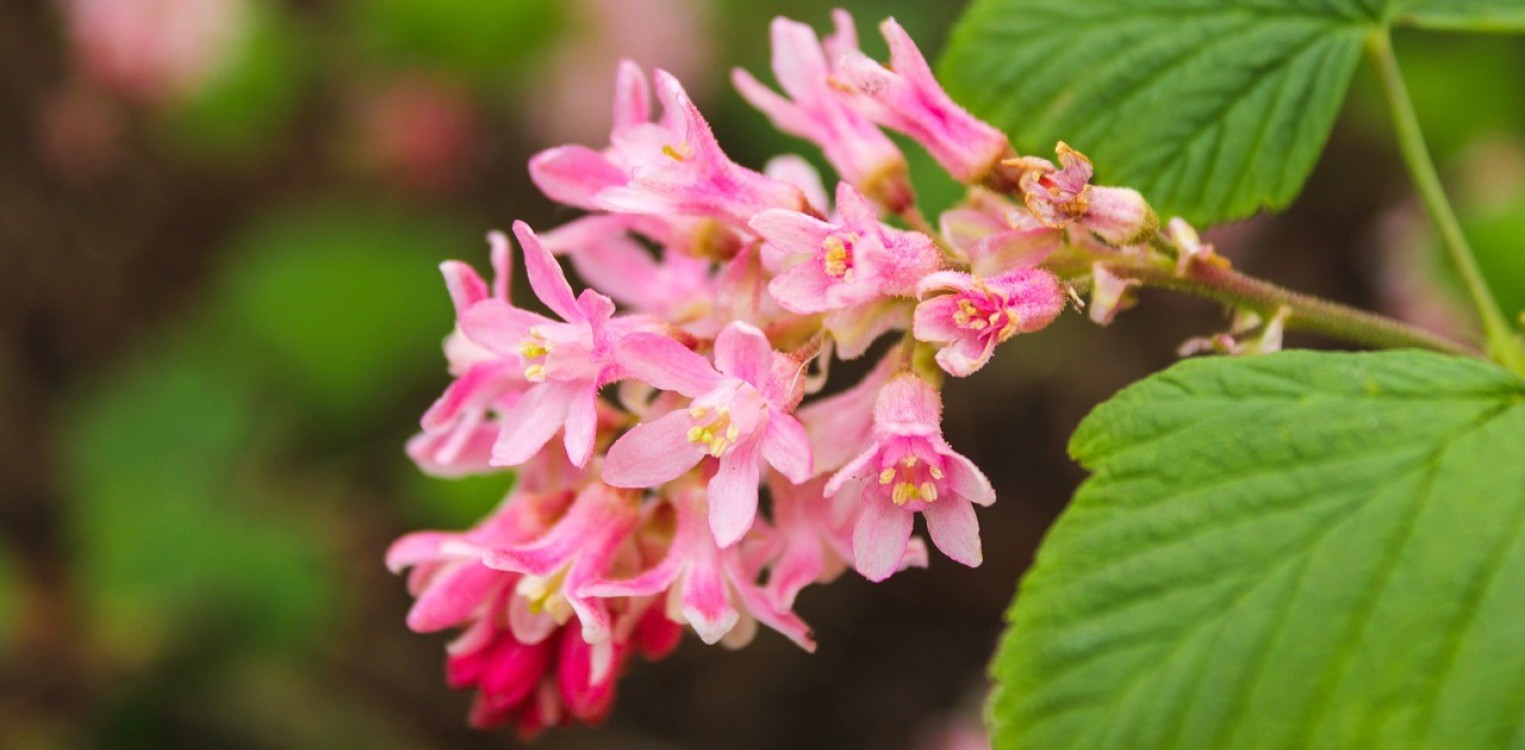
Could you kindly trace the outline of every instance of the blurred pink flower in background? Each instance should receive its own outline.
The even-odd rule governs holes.
[[[134,101],[156,104],[193,95],[240,53],[248,28],[249,7],[244,0],[64,0],[67,31],[80,72],[97,84]]]
[[[522,107],[529,128],[547,142],[566,143],[598,142],[606,136],[610,102],[614,94],[614,84],[609,75],[622,59],[631,59],[647,69],[661,68],[684,80],[691,94],[702,100],[717,82],[711,67],[713,51],[709,29],[714,13],[709,0],[571,0],[566,15],[577,21],[538,74],[539,84]]]

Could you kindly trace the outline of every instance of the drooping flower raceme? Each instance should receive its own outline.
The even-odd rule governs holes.
[[[1153,214],[1131,190],[1091,187],[1089,161],[1060,145],[1060,166],[1014,156],[1005,136],[950,100],[904,29],[888,20],[889,68],[862,55],[850,18],[840,11],[827,38],[784,18],[773,23],[775,93],[742,71],[734,77],[743,94],[782,129],[818,145],[842,178],[830,193],[804,158],[782,155],[757,172],[732,160],[675,77],[620,64],[608,144],[557,146],[531,159],[530,177],[549,198],[586,213],[540,234],[521,221],[512,226],[539,312],[516,304],[509,293],[513,246],[501,232],[490,235],[492,282],[458,261],[442,266],[457,322],[444,347],[452,382],[427,413],[407,452],[427,472],[449,476],[514,469],[518,484],[501,506],[473,530],[411,534],[398,541],[387,560],[418,597],[407,624],[419,632],[463,627],[447,658],[449,684],[478,691],[473,725],[512,724],[528,735],[557,723],[598,721],[609,711],[617,678],[635,655],[662,657],[686,628],[708,643],[742,646],[764,625],[810,650],[814,636],[791,608],[802,590],[853,569],[874,582],[930,563],[927,544],[913,535],[914,515],[924,515],[932,545],[960,564],[979,565],[982,555],[975,509],[996,499],[991,482],[942,435],[940,387],[947,376],[973,376],[1013,337],[1045,328],[1075,296],[1070,283],[1093,290],[1092,316],[1108,321],[1133,282],[1108,270],[1152,230]],[[971,190],[933,226],[916,208],[902,155],[879,127],[901,130]],[[856,383],[835,388],[831,360],[860,357],[877,345],[878,364]],[[589,286],[578,292],[561,267],[564,258]]]

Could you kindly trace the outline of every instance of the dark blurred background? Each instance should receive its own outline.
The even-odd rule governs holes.
[[[449,256],[486,266],[484,232],[522,218],[543,229],[572,217],[536,193],[523,166],[534,150],[565,142],[602,143],[617,57],[671,69],[687,83],[732,156],[748,166],[805,145],[774,133],[728,89],[731,66],[767,73],[767,20],[780,12],[824,28],[828,6],[798,0],[4,0],[0,27],[0,748],[516,747],[514,737],[465,729],[468,698],[442,684],[442,636],[415,636],[402,626],[409,597],[380,561],[389,541],[412,528],[468,526],[503,495],[504,477],[451,482],[422,478],[400,449],[446,378],[439,345],[453,320],[435,265]],[[953,747],[972,738],[987,685],[983,672],[1019,574],[1082,474],[1065,456],[1066,437],[1089,408],[1125,384],[1173,362],[1176,344],[1227,323],[1211,304],[1147,293],[1139,307],[1103,331],[1072,315],[1048,331],[1007,345],[988,369],[948,387],[947,437],[993,476],[1001,502],[982,515],[987,561],[972,571],[943,559],[877,587],[851,577],[805,592],[798,610],[818,629],[819,653],[808,656],[771,632],[737,653],[689,640],[667,662],[635,666],[605,727],[550,732],[540,747],[845,748]],[[1363,74],[1305,195],[1286,213],[1222,228],[1210,236],[1241,268],[1276,281],[1464,335],[1472,326],[1437,261],[1368,74]],[[1398,43],[1429,137],[1503,303],[1516,315],[1525,304],[1525,51],[1517,37],[1402,37]],[[849,1],[870,54],[883,54],[871,24],[893,13],[934,56],[962,4]],[[918,150],[910,149],[929,213],[958,199]]]

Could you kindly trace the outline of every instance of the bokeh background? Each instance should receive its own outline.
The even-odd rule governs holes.
[[[452,320],[435,265],[450,256],[485,265],[484,231],[522,218],[543,229],[572,217],[536,193],[523,166],[536,149],[567,142],[601,143],[617,58],[670,68],[687,83],[733,157],[749,166],[805,145],[775,133],[728,88],[728,69],[739,64],[767,76],[767,21],[779,12],[825,27],[828,6],[802,0],[12,0],[0,4],[0,748],[516,747],[514,737],[465,729],[468,698],[442,684],[442,636],[414,636],[402,626],[409,598],[380,562],[389,540],[413,528],[463,528],[495,504],[509,485],[506,477],[450,482],[423,478],[400,449],[446,378],[439,345]],[[667,662],[635,665],[605,727],[551,732],[540,747],[841,748],[954,747],[974,736],[1001,613],[1042,534],[1083,475],[1065,456],[1065,438],[1088,409],[1123,385],[1173,362],[1176,344],[1226,323],[1211,304],[1147,293],[1139,307],[1103,331],[1072,315],[1047,332],[1007,345],[989,368],[948,388],[947,437],[991,474],[1002,501],[982,515],[987,561],[972,571],[944,559],[878,587],[850,577],[805,592],[798,609],[817,629],[819,653],[808,656],[769,632],[738,653],[688,640]],[[1286,284],[1464,335],[1472,327],[1437,260],[1368,73],[1362,75],[1304,196],[1287,212],[1219,229],[1211,237],[1241,268]],[[1503,304],[1516,314],[1525,304],[1525,49],[1521,38],[1424,36],[1397,41],[1426,129]],[[935,55],[962,3],[850,1],[871,54],[883,54],[870,24],[892,13]],[[923,198],[933,212],[959,195],[911,148]]]

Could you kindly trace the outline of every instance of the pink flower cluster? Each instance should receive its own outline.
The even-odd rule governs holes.
[[[881,26],[892,53],[887,67],[859,52],[851,18],[837,10],[834,33],[823,41],[809,27],[781,18],[773,23],[775,92],[742,71],[734,77],[743,94],[783,130],[815,143],[841,178],[830,201],[816,172],[800,157],[778,157],[759,173],[731,160],[675,77],[621,64],[609,142],[601,148],[563,145],[532,158],[530,176],[549,197],[587,213],[547,233],[514,224],[529,286],[549,315],[517,306],[509,296],[512,248],[505,234],[490,234],[494,278],[489,282],[461,262],[442,266],[458,322],[444,347],[454,380],[426,415],[407,451],[429,473],[452,476],[514,469],[518,485],[498,509],[469,532],[423,532],[399,539],[388,559],[418,597],[407,623],[417,631],[465,628],[448,650],[450,684],[478,690],[474,725],[514,724],[527,733],[568,721],[595,722],[608,711],[616,680],[633,654],[658,659],[691,627],[705,643],[746,644],[761,624],[812,650],[810,629],[791,611],[801,589],[853,569],[874,582],[928,562],[928,548],[912,531],[918,513],[933,544],[948,557],[973,567],[983,559],[975,509],[996,499],[987,477],[942,437],[940,388],[945,375],[968,376],[987,364],[999,344],[1049,325],[1066,305],[1070,289],[1043,263],[1067,244],[1088,241],[1112,253],[1142,237],[1153,218],[1135,192],[1093,190],[1071,152],[1061,149],[1062,170],[1042,160],[1016,159],[1004,135],[952,103],[907,35],[892,19]],[[933,230],[917,210],[903,155],[880,128],[897,130],[924,146],[951,175],[975,185],[1002,169],[1026,186],[1026,207],[978,187]],[[832,357],[859,358],[891,331],[901,331],[860,383],[821,396]],[[564,273],[561,257],[591,286],[577,292]]]

